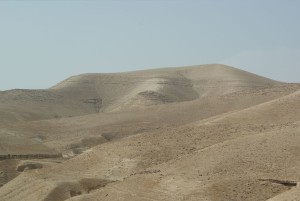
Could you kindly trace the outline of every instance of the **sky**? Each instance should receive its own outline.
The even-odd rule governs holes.
[[[300,82],[300,0],[148,0],[43,0],[37,1],[0,0],[0,90],[7,90],[17,88],[48,88],[70,76],[83,73],[97,73],[120,72],[153,68],[182,66],[215,63],[221,63],[284,82]]]

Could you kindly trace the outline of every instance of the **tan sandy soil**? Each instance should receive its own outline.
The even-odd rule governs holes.
[[[300,85],[281,83],[233,68],[221,65],[204,65],[181,68],[170,68],[114,74],[87,74],[72,77],[51,88],[33,95],[24,91],[21,100],[26,102],[22,105],[18,94],[14,91],[0,93],[1,109],[0,116],[5,119],[0,124],[0,153],[63,153],[64,158],[56,159],[5,160],[0,162],[0,181],[5,185],[0,188],[0,201],[40,201],[127,200],[146,201],[153,200],[254,201],[265,201],[300,200],[300,190],[296,183],[300,181]],[[53,117],[54,112],[60,116]]]

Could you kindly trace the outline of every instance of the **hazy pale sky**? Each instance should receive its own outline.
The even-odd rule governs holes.
[[[277,80],[289,82],[300,82],[300,0],[294,0],[176,0],[146,0],[98,1],[94,0],[34,1],[5,1],[0,1],[0,91],[15,88],[47,88],[72,75],[91,72],[114,72],[153,68],[191,65],[213,63],[223,63]]]

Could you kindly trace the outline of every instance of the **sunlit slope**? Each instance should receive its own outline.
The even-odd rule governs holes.
[[[83,97],[98,98],[101,100],[101,110],[106,111],[113,111],[131,108],[141,107],[156,104],[187,101],[196,99],[205,96],[220,95],[247,89],[254,89],[276,85],[278,82],[227,66],[223,65],[203,65],[188,67],[159,69],[111,74],[86,74],[72,77],[60,83],[51,89],[55,91],[72,96],[76,99],[82,99]]]
[[[131,200],[249,200],[264,200],[277,196],[273,200],[289,200],[298,199],[299,192],[298,188],[288,191],[292,187],[285,186],[285,182],[295,183],[300,180],[299,148],[300,138],[298,134],[300,130],[300,93],[296,92],[285,97],[238,112],[224,116],[210,123],[198,124],[194,123],[188,127],[160,134],[154,134],[156,140],[150,136],[137,136],[133,138],[138,141],[131,139],[127,146],[131,147],[138,146],[138,142],[145,141],[151,144],[149,150],[144,152],[144,161],[139,163],[148,164],[146,170],[132,174],[124,180],[110,185],[93,193],[80,196],[69,200],[95,200],[100,197],[104,200],[116,200],[120,199]],[[131,162],[138,158],[131,158]],[[282,116],[284,121],[279,122]],[[144,143],[140,145],[145,149]],[[242,119],[232,117],[243,117]]]
[[[34,171],[26,171],[0,188],[0,200],[57,200],[120,200],[192,200],[238,200],[265,200],[285,191],[289,187],[272,183],[272,179],[279,179],[298,180],[297,165],[298,155],[293,152],[299,141],[295,133],[299,132],[299,91],[299,85],[281,83],[224,65],[205,65],[191,67],[159,69],[113,74],[86,74],[72,77],[47,90],[17,90],[1,92],[0,115],[6,115],[0,130],[1,144],[0,150],[5,154],[21,152],[37,154],[47,152],[63,152],[64,156],[70,159],[58,164],[53,164]],[[290,168],[283,168],[291,159]]]
[[[78,117],[56,119],[50,120],[26,122],[8,126],[1,128],[8,133],[12,133],[18,136],[25,136],[32,139],[38,139],[45,144],[62,152],[80,152],[80,150],[89,148],[99,144],[108,142],[131,135],[143,133],[155,130],[159,128],[176,127],[192,122],[210,118],[218,118],[221,114],[246,108],[272,100],[289,94],[300,88],[298,85],[281,85],[257,90],[247,90],[219,96],[209,97],[204,97],[191,101],[175,103],[155,105],[149,106],[141,110],[120,111],[111,113],[101,113],[86,115]]]
[[[242,111],[230,114],[223,117],[217,117],[213,122],[217,122],[221,121],[224,123],[233,123],[238,121],[240,125],[247,124],[256,123],[260,122],[263,125],[270,126],[270,124],[285,124],[297,121],[299,121],[300,101],[300,91],[297,91],[289,95],[279,98],[272,101],[257,105],[253,107],[246,109]]]
[[[75,101],[70,98],[60,94],[55,93],[50,90],[27,90],[15,89],[17,90],[4,91],[0,92],[0,125],[10,123],[14,123],[20,121],[25,121],[47,119],[75,116],[92,113],[95,113],[96,111],[93,105],[85,103],[84,100],[80,101]]]
[[[194,100],[203,97],[221,95],[248,89],[255,89],[273,86],[279,84],[278,82],[227,66],[223,65],[202,65],[189,67],[159,69],[139,71],[125,73],[103,74],[84,74],[68,78],[50,89],[40,90],[13,90],[0,92],[0,108],[1,124],[17,121],[22,121],[46,119],[83,115],[93,113],[137,109],[142,109],[148,106],[187,101]]]
[[[96,200],[100,198],[104,200],[202,200],[254,200],[265,200],[288,190],[286,186],[272,182],[272,180],[299,180],[299,156],[297,146],[300,142],[299,134],[299,107],[300,100],[299,91],[291,94],[250,108],[228,113],[209,120],[203,120],[176,128],[165,128],[145,134],[136,135],[122,139],[118,141],[104,144],[91,149],[87,152],[50,169],[44,169],[23,174],[0,189],[0,195],[7,200],[17,200],[21,198],[25,200]],[[12,192],[13,189],[22,189],[16,193]],[[82,180],[87,181],[82,186]],[[284,121],[279,121],[282,116]],[[29,178],[32,182],[28,185]],[[34,194],[32,189],[37,189]],[[97,188],[95,182],[99,184]],[[86,190],[90,188],[94,190]]]
[[[37,141],[28,139],[28,138],[23,137],[9,136],[0,136],[0,156],[4,156],[10,154],[11,156],[14,155],[24,155],[22,156],[37,154],[58,154],[57,152],[50,148]]]

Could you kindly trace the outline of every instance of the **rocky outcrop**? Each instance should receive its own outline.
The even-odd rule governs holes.
[[[87,99],[83,101],[85,103],[94,105],[94,107],[96,111],[96,112],[100,112],[100,110],[102,106],[102,99],[100,98],[90,98],[92,99]]]

